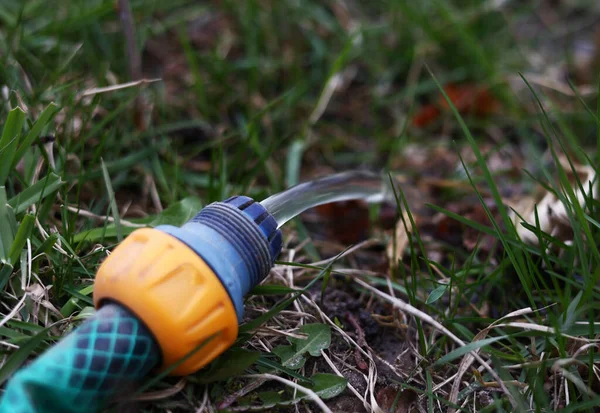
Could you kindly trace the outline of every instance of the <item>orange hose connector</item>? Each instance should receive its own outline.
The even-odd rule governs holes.
[[[94,303],[97,308],[108,302],[117,302],[132,311],[149,329],[159,344],[162,354],[161,371],[176,363],[182,362],[169,373],[172,375],[184,375],[193,373],[208,364],[233,344],[237,337],[238,321],[233,303],[222,283],[209,266],[188,246],[174,237],[159,230],[144,228],[136,231],[127,237],[101,265],[96,277],[94,291]]]

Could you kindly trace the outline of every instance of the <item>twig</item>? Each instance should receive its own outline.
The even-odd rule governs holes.
[[[351,254],[360,249],[369,247],[377,244],[381,241],[374,239],[368,239],[353,246],[342,253],[342,254],[331,257],[324,260],[311,263],[312,267],[316,267],[328,264],[333,261],[338,260],[350,254]]]
[[[237,399],[244,396],[250,392],[261,386],[267,379],[260,379],[252,381],[241,389],[226,397],[217,406],[217,410],[222,410],[227,408],[233,404]]]
[[[125,39],[126,52],[128,59],[130,76],[132,81],[139,81],[142,77],[142,63],[141,54],[137,46],[135,28],[130,6],[129,0],[119,0],[119,13]],[[141,130],[145,130],[149,121],[151,112],[151,106],[144,98],[142,94],[135,97],[134,106],[134,118],[136,126]]]
[[[159,400],[167,398],[176,394],[183,390],[186,384],[186,379],[182,378],[173,386],[167,389],[163,390],[144,393],[140,395],[133,398],[133,400],[138,401],[148,401]]]
[[[104,216],[98,215],[86,210],[76,207],[68,205],[67,208],[70,212],[74,212],[81,216],[101,221],[107,221],[113,223],[115,222],[114,218],[109,216]],[[123,226],[141,228],[147,225],[134,223],[121,219],[120,222]]]
[[[362,401],[364,406],[369,410],[371,410],[371,406],[369,404],[365,399],[356,389],[349,381],[348,386],[348,387],[353,394],[360,400]],[[324,350],[321,350],[321,355],[336,374],[341,377],[344,377],[340,371],[335,365],[332,360],[328,357]]]
[[[17,304],[0,322],[0,327],[4,325],[5,323],[9,321],[16,315],[23,305],[29,293],[25,293]]]
[[[258,379],[273,380],[278,381],[291,387],[305,394],[319,406],[323,412],[328,413],[333,413],[329,408],[314,391],[291,381],[275,375],[269,374],[255,374],[243,376],[245,377]]]
[[[342,83],[343,77],[339,72],[330,77],[325,86],[320,96],[316,106],[310,116],[309,121],[311,125],[315,124],[324,113],[335,91],[340,87]]]
[[[367,345],[364,332],[360,326],[359,322],[354,316],[354,315],[349,312],[345,316],[355,329],[357,333],[357,342],[361,347],[366,348]],[[355,359],[358,367],[362,370],[368,370],[368,365],[362,357],[359,350],[355,348]]]
[[[209,404],[208,390],[208,386],[205,386],[203,398],[202,403],[198,408],[195,413],[204,413],[207,411],[212,412],[212,408]]]
[[[126,50],[128,58],[130,76],[133,81],[139,80],[141,77],[141,57],[137,49],[135,28],[130,7],[129,0],[119,0],[118,4],[119,6],[119,15],[123,29],[123,32],[125,39]]]
[[[104,93],[135,87],[156,82],[161,81],[160,77],[153,79],[141,79],[125,83],[113,85],[105,87],[98,87],[85,90],[81,93],[81,97],[85,97],[94,95]]]

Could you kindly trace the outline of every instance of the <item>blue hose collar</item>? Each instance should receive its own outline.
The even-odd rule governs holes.
[[[205,207],[194,217],[180,228],[167,225],[160,226],[156,228],[177,238],[195,251],[211,268],[225,287],[236,309],[238,319],[241,323],[243,315],[243,297],[267,276],[282,248],[282,236],[275,220],[261,204],[246,196],[235,196],[222,202],[215,202]]]

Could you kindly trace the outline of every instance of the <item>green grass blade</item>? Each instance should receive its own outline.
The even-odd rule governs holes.
[[[498,224],[495,220],[489,208],[485,202],[464,162],[461,157],[461,162],[465,172],[488,218],[492,224],[506,252],[510,259],[531,305],[534,309],[536,305],[531,288],[532,280],[530,275],[527,270],[522,248],[514,248],[508,241],[508,239],[518,240],[519,239],[514,226],[508,215],[507,209],[503,202],[500,192],[481,152],[473,136],[456,107],[431,70],[430,73],[444,97],[458,123],[472,150],[476,158],[478,165],[483,172],[484,178],[490,190],[508,233],[505,235]]]
[[[21,108],[17,107],[9,112],[0,140],[0,185],[4,185],[11,169],[19,141],[18,137],[23,127],[25,120],[25,113]]]
[[[286,182],[287,188],[298,184],[299,182],[300,171],[303,153],[306,148],[305,142],[301,140],[295,140],[290,147],[288,151],[287,163],[286,168]]]
[[[118,208],[115,197],[115,195],[107,168],[103,160],[102,161],[102,169],[105,183],[107,191],[109,198],[110,208],[114,220],[117,238],[120,243],[123,239],[123,231],[120,220],[120,216]]]
[[[595,165],[600,165],[600,124],[597,128],[596,137],[596,160]],[[596,118],[600,123],[600,75],[598,79],[597,96],[597,109]]]
[[[266,357],[262,356],[262,357],[258,359],[256,365],[266,368],[280,371],[290,376],[302,381],[307,382],[312,384],[313,382],[311,379],[303,376],[297,372],[284,366],[277,362]]]
[[[13,266],[16,263],[27,241],[31,236],[34,227],[35,221],[35,216],[27,214],[23,218],[19,226],[12,245],[10,249],[9,256],[10,262]]]
[[[10,213],[6,198],[6,192],[4,187],[0,185],[0,261],[5,262],[7,261],[10,255],[10,249],[13,244],[14,236],[13,226],[11,222],[14,216]]]
[[[443,364],[448,363],[472,351],[480,349],[488,345],[507,338],[510,336],[504,335],[502,336],[492,337],[475,341],[467,344],[447,353],[442,357],[435,362],[433,366],[439,366]]]
[[[159,373],[151,377],[135,391],[136,396],[137,395],[141,394],[158,382],[168,376],[170,372],[176,369],[180,365],[190,358],[213,340],[218,336],[215,333],[204,340],[187,354],[179,360],[171,365],[167,367]]]
[[[81,307],[80,302],[82,296],[88,298],[87,296],[93,292],[93,284],[82,289],[77,292],[79,294],[72,294],[72,297],[63,306],[60,310],[61,314],[65,317],[69,317],[76,309]],[[89,304],[89,301],[86,302]]]
[[[8,281],[13,270],[13,266],[7,263],[5,264],[0,263],[0,289],[3,289]]]
[[[0,385],[6,382],[23,364],[47,337],[50,328],[47,328],[38,333],[24,344],[15,352],[9,358],[0,369]]]
[[[24,156],[26,152],[34,143],[41,133],[43,129],[54,117],[60,108],[56,104],[52,103],[46,107],[19,146],[14,157],[13,162],[13,166]]]
[[[14,210],[15,214],[19,214],[23,212],[32,205],[40,201],[47,196],[51,195],[65,183],[59,176],[54,173],[49,173],[47,176],[19,193],[8,201],[8,203]]]

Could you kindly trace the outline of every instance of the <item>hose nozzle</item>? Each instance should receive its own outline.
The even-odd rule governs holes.
[[[100,267],[95,281],[94,302],[98,308],[105,302],[115,302],[131,310],[149,329],[161,349],[163,370],[176,363],[182,363],[170,372],[174,375],[185,375],[199,370],[228,348],[237,339],[238,325],[243,319],[243,296],[266,277],[281,249],[282,237],[274,219],[263,206],[248,197],[239,196],[208,205],[182,227],[162,226],[137,230],[118,246]],[[203,348],[194,353],[199,345]]]

